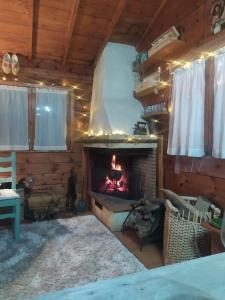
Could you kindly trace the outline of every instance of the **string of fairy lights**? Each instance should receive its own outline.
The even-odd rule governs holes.
[[[169,79],[170,80],[166,81],[161,80],[158,84],[165,88],[170,87],[171,87],[171,74],[172,76],[174,70],[180,68],[182,68],[187,69],[191,67],[194,61],[198,61],[200,62],[204,60],[212,59],[219,55],[222,51],[221,49],[214,52],[206,52],[202,53],[199,57],[192,60],[193,61],[176,60],[172,61],[167,64],[167,68],[163,71],[162,71],[160,75],[164,73],[168,73],[169,70]],[[84,134],[90,137],[91,136],[103,137],[103,138],[110,135],[109,133],[104,133],[102,129],[98,131],[100,132],[96,133],[89,131],[84,132]],[[113,135],[123,135],[125,141],[130,142],[138,140],[124,134],[125,133],[119,130],[116,130],[111,133]],[[155,134],[151,134],[149,135],[151,139],[156,139],[159,137]],[[157,124],[160,121],[156,119],[152,119],[153,123]],[[172,110],[172,108],[170,104],[168,107],[169,114]]]
[[[18,77],[13,77],[3,76],[0,78],[4,83],[8,85],[12,85],[13,81],[15,81],[15,84],[21,86],[35,87],[48,88],[61,88],[61,89],[65,88],[71,91],[79,91],[79,96],[74,93],[73,94],[73,99],[80,102],[80,106],[79,109],[81,110],[76,110],[76,118],[79,118],[81,121],[85,119],[87,120],[89,116],[89,105],[85,103],[83,106],[83,102],[86,103],[90,102],[90,99],[88,99],[82,95],[82,88],[78,85],[66,83],[64,80],[61,84],[58,84],[51,82],[42,81],[29,79],[29,82],[26,80],[19,79]]]
[[[218,50],[210,52],[204,52],[196,58],[195,56],[192,61],[188,61],[180,59],[181,60],[174,60],[167,63],[167,67],[162,71],[160,75],[161,75],[169,71],[169,80],[165,81],[162,80],[158,83],[164,88],[171,87],[171,76],[176,69],[181,68],[187,69],[191,67],[194,61],[198,61],[200,62],[212,59],[225,52],[225,47]],[[138,140],[138,138],[134,138],[125,135],[123,131],[119,130],[115,130],[110,133],[106,133],[102,130],[98,130],[100,132],[96,133],[89,131],[83,131],[83,135],[89,136],[106,137],[110,135],[114,135],[123,136],[127,142],[132,142]],[[32,83],[28,83],[31,85],[35,85],[48,88],[55,87],[63,88],[67,88],[71,90],[78,90],[82,89],[78,86],[80,85],[69,84],[63,81],[60,85],[53,83],[47,83],[43,81],[32,80]],[[85,118],[89,117],[89,111],[87,111],[88,105],[82,105],[82,111],[78,111],[76,112],[81,118]],[[75,95],[74,93],[74,97],[76,101],[90,101],[79,95]],[[5,76],[4,76],[1,79],[6,82],[13,82]],[[149,134],[151,139],[157,139],[157,135],[153,134]],[[17,76],[12,79],[16,82],[20,81]],[[168,106],[168,112],[171,112],[172,108]],[[152,122],[157,123],[160,122],[156,119]]]

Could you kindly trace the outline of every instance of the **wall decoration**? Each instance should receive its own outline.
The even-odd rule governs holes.
[[[164,33],[153,42],[152,41],[152,46],[148,51],[148,57],[152,57],[151,56],[162,48],[174,41],[179,40],[177,39],[181,36],[175,27],[176,26],[172,26],[171,28]]]
[[[212,6],[211,13],[213,17],[212,19],[212,23],[211,30],[213,34],[219,33],[221,31],[225,28],[225,0],[214,0],[212,4]]]
[[[9,74],[11,73],[16,76],[17,75],[18,75],[20,69],[18,57],[16,54],[13,54],[12,57],[9,53],[5,53],[3,56],[2,63],[2,69],[4,73],[8,75]]]

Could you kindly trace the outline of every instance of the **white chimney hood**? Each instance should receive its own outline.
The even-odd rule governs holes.
[[[90,115],[90,120],[88,133],[93,136],[100,135],[112,135],[116,134],[133,135],[134,124],[141,120],[141,116],[143,108],[140,102],[133,98],[133,94],[135,83],[135,74],[132,70],[132,64],[136,57],[136,51],[134,47],[128,45],[113,43],[108,43],[103,52],[97,64],[94,74],[93,88],[92,95]]]

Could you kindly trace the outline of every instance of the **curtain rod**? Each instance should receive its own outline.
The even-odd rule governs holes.
[[[69,87],[53,86],[49,86],[32,83],[26,83],[18,82],[18,81],[16,82],[4,80],[0,80],[0,85],[14,86],[23,87],[37,88],[42,89],[51,89],[66,90],[70,91],[73,90],[73,89]]]

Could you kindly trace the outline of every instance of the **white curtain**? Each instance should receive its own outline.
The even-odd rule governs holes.
[[[11,150],[29,150],[28,133],[28,89],[22,87],[0,86],[0,151]]]
[[[215,58],[215,64],[214,87],[214,112],[213,135],[213,151],[212,155],[215,157],[220,158],[225,158],[225,54],[221,54]]]
[[[205,61],[194,61],[189,68],[184,68],[176,70],[173,77],[172,100],[172,110],[170,116],[169,139],[167,152],[171,155],[181,155],[195,157],[200,157],[204,156],[204,113],[205,91]]]
[[[67,126],[66,127],[67,120],[67,91],[54,90],[48,89],[36,89],[36,100],[35,123],[35,136],[34,149],[43,151],[54,150],[67,150],[66,142],[66,138]]]

